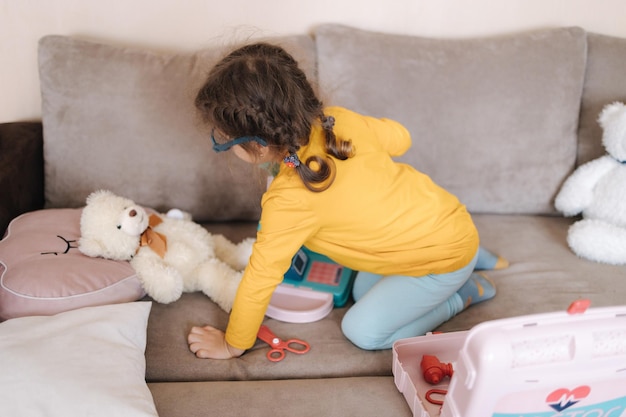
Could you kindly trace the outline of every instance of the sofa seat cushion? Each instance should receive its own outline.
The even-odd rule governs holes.
[[[342,334],[340,324],[347,307],[337,308],[323,319],[315,322],[300,324],[286,323],[267,318],[263,321],[276,335],[284,339],[295,338],[307,341],[311,347],[309,353],[298,355],[287,353],[284,359],[277,363],[269,361],[266,356],[270,346],[260,340],[240,358],[228,361],[199,359],[189,351],[186,339],[192,326],[208,324],[225,330],[229,316],[201,293],[186,293],[176,302],[166,305],[154,303],[148,326],[148,344],[146,352],[147,368],[146,378],[149,382],[176,381],[264,380],[303,378],[331,378],[351,376],[372,376],[391,375],[391,350],[364,351],[351,344]]]
[[[318,54],[320,87],[327,94],[326,103],[344,106],[369,115],[395,119],[404,124],[412,134],[413,146],[401,159],[429,175],[439,184],[456,195],[474,212],[503,213],[554,213],[552,199],[576,162],[578,116],[586,63],[586,34],[581,28],[562,28],[487,38],[459,39],[434,39],[372,32],[338,25],[322,25],[315,32]]]
[[[193,53],[160,53],[149,49],[125,47],[55,35],[43,37],[39,44],[39,69],[42,98],[42,118],[44,133],[45,189],[46,207],[82,207],[88,194],[98,189],[107,189],[162,212],[175,207],[191,213],[196,221],[257,220],[260,213],[260,197],[266,186],[265,173],[231,155],[217,155],[212,150],[209,136],[210,128],[202,125],[194,107],[195,95],[211,67],[226,52],[224,47],[209,48]],[[272,39],[292,52],[313,80],[315,76],[315,48],[311,38],[305,35]]]
[[[147,381],[197,381],[252,380],[296,378],[324,378],[354,376],[391,375],[391,350],[368,352],[354,346],[343,336],[340,326],[341,320],[350,303],[346,307],[334,309],[328,316],[317,322],[300,324],[286,323],[267,318],[265,322],[275,334],[284,339],[299,338],[309,342],[311,350],[303,355],[288,355],[279,363],[270,362],[266,357],[270,346],[259,340],[241,359],[229,361],[197,359],[189,350],[185,339],[192,326],[209,324],[225,330],[229,316],[202,293],[186,293],[177,301],[167,305],[154,303],[148,327],[148,344],[146,352],[147,368]],[[222,234],[235,242],[254,235],[258,223],[249,222],[235,223],[207,223],[202,225],[211,233]]]
[[[347,416],[372,417],[388,416],[401,417],[411,417],[412,413],[403,396],[395,387],[393,377],[350,377],[333,379],[301,379],[266,381],[237,381],[173,383],[148,383],[160,417],[195,416],[201,415],[226,417],[246,415],[258,417],[292,416],[307,417],[343,417]]]
[[[482,245],[498,253],[508,259],[511,265],[507,269],[487,272],[497,285],[497,295],[489,301],[475,305],[440,326],[441,331],[466,330],[484,321],[510,317],[566,310],[573,301],[583,298],[591,300],[591,307],[606,307],[624,305],[626,298],[626,269],[622,266],[603,264],[579,258],[571,251],[566,242],[567,231],[574,220],[555,216],[495,215],[482,214],[473,216],[479,231]]]
[[[392,374],[392,350],[364,351],[351,344],[341,333],[341,321],[349,304],[345,308],[334,309],[330,315],[319,321],[305,324],[284,323],[266,318],[265,323],[281,338],[297,337],[310,343],[312,349],[304,355],[287,355],[283,362],[273,363],[266,359],[269,346],[260,341],[240,358],[228,361],[198,359],[188,349],[186,338],[191,326],[209,324],[222,329],[226,328],[228,316],[201,293],[192,293],[169,305],[154,304],[148,325],[147,378],[148,382],[171,381],[198,381],[339,378],[355,376],[388,376]],[[482,245],[507,258],[511,264],[507,269],[487,272],[497,285],[497,294],[493,299],[474,305],[440,326],[437,330],[446,331],[467,330],[484,321],[517,316],[566,310],[572,301],[582,298],[590,299],[593,307],[623,305],[626,292],[626,270],[622,267],[600,264],[578,258],[566,245],[566,235],[572,220],[554,216],[475,214],[474,219],[480,233]]]

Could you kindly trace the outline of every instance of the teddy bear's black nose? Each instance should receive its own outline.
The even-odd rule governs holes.
[[[137,211],[134,209],[133,209],[129,212],[129,216],[131,217],[135,217],[137,215]]]

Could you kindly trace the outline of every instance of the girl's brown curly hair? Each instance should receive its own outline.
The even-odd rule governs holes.
[[[304,184],[309,190],[318,192],[327,189],[334,180],[334,161],[329,155],[343,161],[352,155],[352,142],[337,139],[333,131],[333,119],[324,115],[322,102],[318,99],[311,85],[293,57],[281,47],[262,42],[247,45],[233,51],[213,67],[195,99],[195,104],[205,122],[229,137],[256,136],[263,138],[274,150],[283,155],[294,155],[300,147],[308,144],[312,123],[320,121],[326,136],[325,145],[326,155],[310,157],[296,168]],[[250,143],[243,143],[242,147],[248,152],[254,152]]]

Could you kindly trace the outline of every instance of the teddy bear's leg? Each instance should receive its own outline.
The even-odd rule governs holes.
[[[182,295],[183,287],[183,280],[178,271],[162,262],[158,255],[150,254],[144,255],[140,252],[131,261],[131,265],[137,273],[147,294],[159,303],[167,304],[177,300]]]
[[[215,249],[215,256],[230,266],[235,270],[240,271],[244,269],[248,263],[252,250],[252,246],[255,240],[254,238],[248,238],[237,244],[230,241],[222,235],[213,235]]]
[[[194,272],[197,289],[201,291],[222,308],[226,312],[230,311],[240,282],[243,274],[242,272],[233,270],[230,266],[218,259],[212,259],[198,266]]]
[[[569,228],[567,240],[570,247],[574,253],[583,258],[599,262],[617,265],[626,264],[626,229],[599,220],[591,219],[584,219],[575,223]]]

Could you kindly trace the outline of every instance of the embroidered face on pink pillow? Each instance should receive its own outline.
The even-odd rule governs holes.
[[[139,299],[145,294],[133,268],[127,262],[86,256],[77,249],[80,238],[80,221],[82,209],[46,209],[23,214],[10,223],[5,238],[0,241],[0,319],[6,319],[30,315],[49,315],[82,307],[132,301]]]

